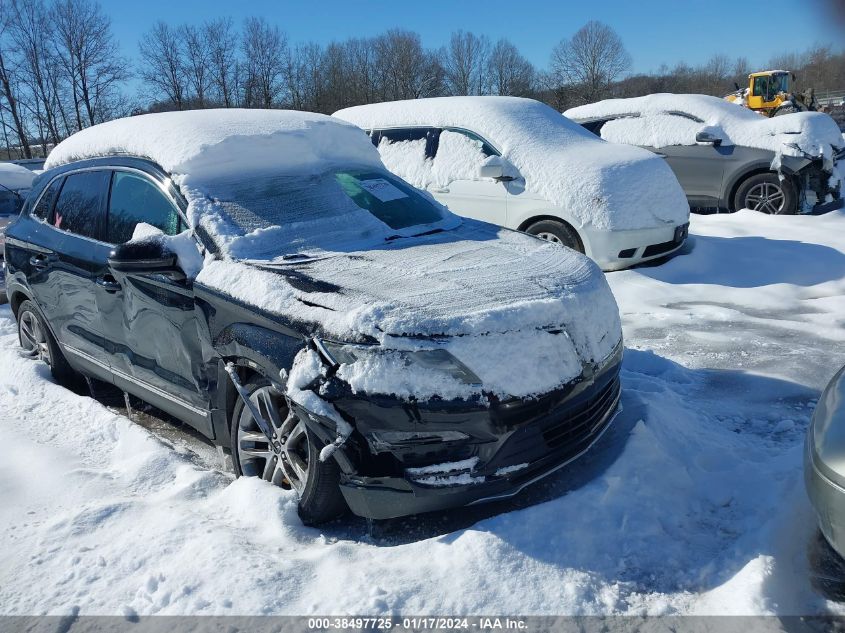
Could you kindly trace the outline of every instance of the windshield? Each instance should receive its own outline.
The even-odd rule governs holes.
[[[237,259],[288,260],[331,252],[358,250],[399,238],[457,225],[460,221],[443,207],[406,183],[385,171],[369,169],[335,169],[316,175],[300,176],[265,174],[202,186],[204,208],[199,221],[230,256]]]

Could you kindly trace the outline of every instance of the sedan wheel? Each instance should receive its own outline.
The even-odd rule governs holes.
[[[786,195],[783,189],[779,185],[769,182],[764,182],[755,185],[750,188],[745,198],[745,206],[750,209],[769,214],[781,214],[784,210],[786,199]]]
[[[249,398],[264,419],[270,423],[273,434],[272,443],[267,439],[258,426],[249,408],[245,407],[241,410],[238,422],[237,448],[239,461],[243,474],[249,476],[259,476],[267,481],[285,488],[291,488],[301,495],[308,479],[309,467],[308,437],[303,423],[293,414],[289,412],[285,400],[272,386],[259,387]]]
[[[556,235],[552,233],[546,232],[540,232],[536,234],[536,237],[554,243],[559,244],[563,243],[561,239]]]

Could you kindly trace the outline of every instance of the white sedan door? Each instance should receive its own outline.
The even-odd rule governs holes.
[[[507,221],[507,192],[505,184],[490,178],[482,178],[478,175],[480,166],[494,151],[483,139],[468,131],[444,129],[440,134],[436,154],[433,161],[432,181],[427,190],[439,201],[456,214],[504,226]]]

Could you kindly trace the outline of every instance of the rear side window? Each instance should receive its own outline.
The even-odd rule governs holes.
[[[59,195],[50,223],[56,228],[74,234],[99,240],[101,235],[103,208],[103,198],[108,189],[110,173],[106,171],[92,171],[72,174],[67,177]]]
[[[439,131],[433,128],[403,128],[399,129],[391,129],[379,131],[375,131],[372,136],[373,143],[378,147],[388,144],[405,143],[411,143],[416,147],[422,147],[424,152],[424,157],[431,158],[436,154]]]
[[[57,178],[46,189],[32,212],[33,216],[41,220],[46,222],[50,217],[61,187],[65,178]]]
[[[166,195],[154,184],[142,176],[126,172],[118,172],[113,173],[109,202],[106,237],[106,241],[113,244],[119,244],[131,240],[136,226],[141,223],[152,225],[167,235],[175,235],[181,230],[178,212]]]

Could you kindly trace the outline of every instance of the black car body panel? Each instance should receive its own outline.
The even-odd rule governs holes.
[[[229,362],[236,364],[244,377],[257,374],[281,391],[296,355],[322,333],[318,323],[293,322],[176,274],[120,271],[108,262],[115,246],[104,241],[101,226],[88,237],[67,233],[49,222],[32,215],[44,193],[56,179],[75,174],[130,169],[157,183],[184,215],[187,204],[162,170],[146,159],[113,157],[76,162],[47,172],[35,185],[18,220],[7,230],[8,294],[15,313],[24,299],[35,301],[72,368],[134,394],[185,422],[224,448],[231,448],[229,418],[237,396],[223,366]],[[356,430],[333,455],[340,466],[342,491],[353,512],[363,516],[385,518],[508,496],[580,455],[602,434],[618,405],[621,340],[615,352],[599,365],[585,366],[583,374],[566,387],[535,399],[438,401],[409,401],[390,396],[355,394],[329,370],[314,386]],[[430,486],[409,476],[408,469],[475,458],[471,477],[484,483]],[[293,405],[312,432],[325,443],[333,442],[337,433],[335,423]],[[403,442],[385,441],[383,435],[390,431],[420,436]],[[464,437],[431,442],[430,438],[448,430]],[[325,283],[298,271],[296,284]],[[214,244],[204,243],[200,246],[210,251]],[[99,197],[89,204],[105,205]]]

